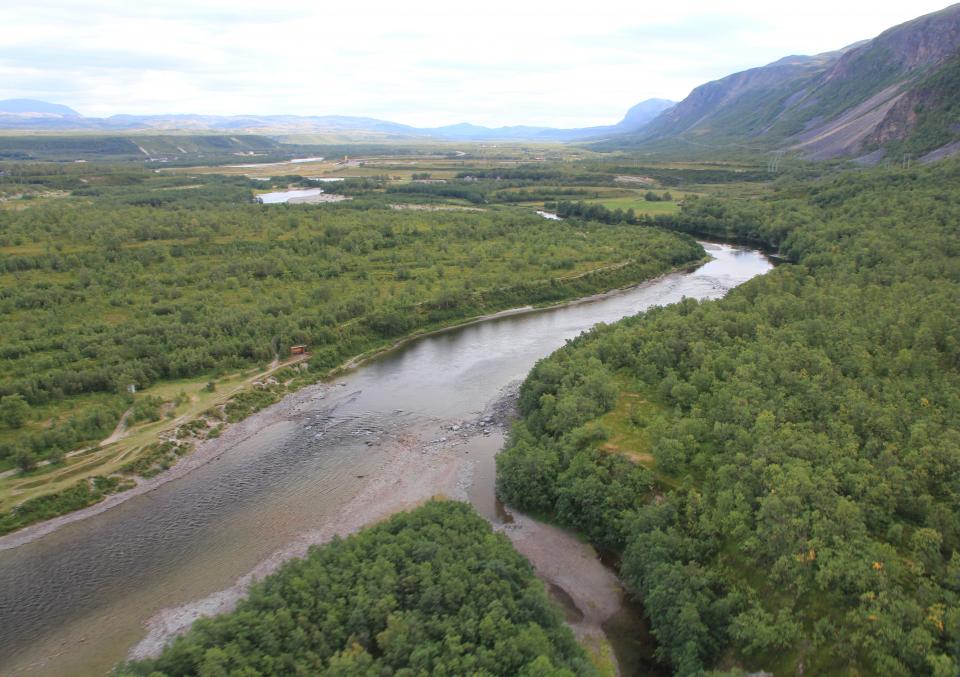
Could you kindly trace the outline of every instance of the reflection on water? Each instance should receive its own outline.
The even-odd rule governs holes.
[[[610,322],[653,306],[673,303],[685,297],[718,298],[743,281],[769,270],[770,262],[757,252],[718,245],[705,245],[716,259],[692,272],[673,274],[615,295],[582,304],[479,323],[411,342],[343,378],[345,386],[331,388],[325,397],[304,397],[305,404],[290,419],[263,429],[204,467],[95,517],[72,523],[34,542],[0,554],[0,674],[32,673],[58,675],[102,674],[143,636],[143,622],[161,609],[177,606],[227,587],[265,558],[333,514],[363,483],[363,479],[387,461],[379,442],[432,420],[464,418],[479,411],[507,385],[521,379],[537,361],[598,322]],[[493,456],[503,439],[498,435],[478,440],[477,468],[470,496],[481,512],[499,514],[493,494]]]

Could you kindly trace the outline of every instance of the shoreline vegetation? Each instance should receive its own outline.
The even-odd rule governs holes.
[[[666,275],[694,269],[710,260],[709,255],[676,266],[650,277],[610,287],[600,280],[595,281],[600,291],[551,303],[514,307],[452,321],[445,325],[417,330],[390,343],[353,356],[319,377],[295,378],[282,382],[275,377],[291,368],[298,370],[310,360],[308,355],[271,366],[269,370],[244,379],[246,383],[263,384],[244,387],[216,406],[222,412],[221,416],[199,416],[155,432],[154,453],[146,455],[147,464],[140,463],[145,472],[116,482],[93,481],[93,491],[81,491],[67,509],[58,513],[47,512],[47,497],[40,497],[41,516],[34,520],[19,518],[17,527],[8,528],[9,522],[0,524],[0,550],[18,547],[42,537],[69,523],[93,516],[182,476],[223,453],[215,441],[211,450],[199,455],[197,445],[208,446],[233,426],[265,408],[278,403],[305,387],[330,380],[418,339],[482,322],[591,302],[643,284],[652,283]],[[621,272],[631,264],[627,262],[622,266],[611,266],[605,270],[587,271],[573,279],[594,278],[608,272]],[[553,286],[555,279],[542,283]]]

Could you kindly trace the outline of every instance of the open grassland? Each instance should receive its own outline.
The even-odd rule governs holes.
[[[632,210],[638,214],[658,215],[663,214],[676,214],[681,210],[677,200],[682,200],[682,195],[671,192],[672,200],[647,200],[644,196],[647,191],[635,191],[631,194],[614,197],[601,197],[595,200],[589,201],[598,203],[611,210]],[[660,196],[666,191],[651,191]]]
[[[655,460],[651,452],[652,448],[650,428],[658,423],[664,414],[664,407],[652,401],[649,395],[645,396],[638,392],[621,387],[617,402],[613,409],[597,419],[597,423],[604,429],[605,440],[600,444],[600,449],[604,452],[621,455],[629,460],[643,465],[651,469],[655,466]]]

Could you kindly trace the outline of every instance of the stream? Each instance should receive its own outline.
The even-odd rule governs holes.
[[[468,500],[498,528],[508,529],[513,517],[494,500],[495,456],[506,434],[495,404],[528,373],[534,363],[598,322],[607,322],[685,298],[719,298],[738,285],[771,269],[771,262],[757,250],[703,242],[713,260],[692,271],[674,273],[637,286],[580,303],[523,314],[510,314],[412,340],[339,378],[336,382],[311,386],[226,431],[209,463],[95,516],[70,523],[29,543],[0,551],[0,674],[83,675],[104,674],[149,634],[160,634],[172,618],[189,618],[208,609],[227,610],[244,589],[237,581],[267,562],[302,553],[306,542],[320,542],[439,492]],[[641,610],[625,600],[619,590],[620,608],[602,623],[625,674],[643,674],[645,647],[632,646],[644,623]],[[579,581],[547,572],[530,557],[571,621],[591,612],[577,601]],[[528,523],[526,548],[536,547],[537,524],[524,515],[517,520]]]

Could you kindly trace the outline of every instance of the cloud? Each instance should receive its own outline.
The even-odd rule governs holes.
[[[0,97],[35,97],[67,104],[90,116],[119,113],[302,114],[351,114],[385,118],[416,125],[437,125],[467,120],[482,124],[591,125],[617,121],[631,104],[649,97],[683,98],[696,84],[791,54],[824,52],[876,34],[889,26],[941,7],[926,0],[888,7],[865,1],[808,0],[802,4],[728,0],[721,12],[708,0],[675,0],[669,4],[601,0],[570,6],[539,0],[491,0],[474,4],[409,0],[405,2],[323,3],[289,0],[281,5],[237,0],[176,0],[131,3],[125,0],[34,0],[0,8]]]
[[[36,46],[30,44],[0,49],[0,65],[7,67],[28,67],[34,69],[102,69],[115,70],[121,63],[124,70],[190,70],[194,63],[188,57],[162,53],[145,53],[140,51],[107,49],[79,49],[72,47],[62,47]]]

